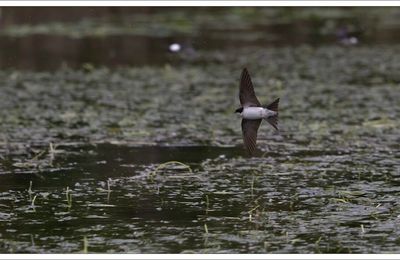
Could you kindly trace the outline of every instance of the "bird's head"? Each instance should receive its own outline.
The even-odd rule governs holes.
[[[242,113],[243,111],[243,107],[241,107],[237,109],[236,108],[235,113]]]

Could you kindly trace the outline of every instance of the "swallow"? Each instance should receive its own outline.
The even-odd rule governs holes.
[[[249,154],[252,155],[256,148],[257,132],[261,123],[263,119],[267,121],[270,124],[278,131],[278,112],[279,98],[278,98],[267,106],[262,106],[255,94],[252,82],[249,74],[246,68],[244,68],[241,74],[239,90],[239,99],[242,106],[234,111],[239,114],[242,119],[241,123],[244,145]]]

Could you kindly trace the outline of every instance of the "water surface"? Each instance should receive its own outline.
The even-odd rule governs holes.
[[[399,105],[400,64],[398,60],[399,45],[390,32],[396,32],[398,27],[394,20],[399,9],[369,10],[369,16],[363,15],[367,9],[246,9],[234,8],[199,11],[188,9],[171,9],[174,18],[163,11],[151,11],[144,15],[127,12],[114,15],[97,18],[90,14],[85,21],[63,18],[55,19],[44,15],[28,24],[22,17],[5,27],[0,36],[5,49],[14,51],[0,53],[0,175],[0,251],[4,253],[253,253],[399,253],[400,140]],[[250,158],[242,147],[240,120],[233,113],[239,102],[237,96],[239,77],[243,66],[249,69],[259,99],[265,105],[280,96],[280,133],[263,123],[259,131],[258,152]],[[172,42],[183,44],[182,52],[172,53],[167,49]],[[357,44],[350,44],[342,38],[357,37]],[[346,36],[337,33],[343,26],[349,29]],[[131,29],[132,20],[138,26]]]

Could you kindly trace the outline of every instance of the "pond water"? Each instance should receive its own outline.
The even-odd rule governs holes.
[[[91,8],[83,21],[73,16],[85,11],[75,9],[58,20],[49,14],[55,9],[39,9],[40,19],[29,9],[18,10],[10,8],[4,10],[1,49],[11,50],[0,52],[0,216],[0,253],[364,253],[399,253],[400,243],[400,120],[400,67],[398,38],[391,36],[400,29],[394,18],[400,13],[400,8],[321,8],[284,8],[154,9],[122,11],[118,9],[96,9],[100,17],[94,17]],[[243,66],[249,69],[259,99],[266,104],[280,96],[280,131],[276,132],[264,122],[259,130],[258,151],[252,158],[246,154],[242,146],[240,119],[233,113],[239,102],[237,97],[239,77]],[[32,23],[10,19],[19,12],[31,14]],[[175,53],[167,50],[172,43],[181,43],[182,51]]]

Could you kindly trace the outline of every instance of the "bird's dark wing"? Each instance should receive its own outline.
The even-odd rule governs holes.
[[[249,74],[246,68],[244,68],[241,75],[240,86],[239,97],[242,107],[255,106],[261,106],[261,105],[256,96],[254,90],[252,82]]]
[[[243,119],[241,125],[242,127],[243,139],[245,147],[251,156],[256,149],[257,133],[258,129],[262,121],[262,119],[257,120],[253,120]]]

